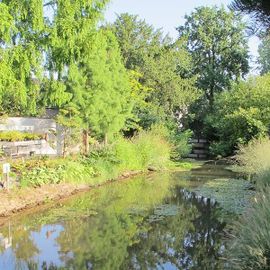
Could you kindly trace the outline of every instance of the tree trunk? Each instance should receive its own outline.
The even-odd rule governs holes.
[[[212,86],[210,87],[209,96],[209,107],[211,112],[212,112],[214,103],[214,86]]]

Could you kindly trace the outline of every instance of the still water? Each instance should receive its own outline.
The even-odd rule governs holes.
[[[163,269],[167,270],[182,269],[224,269],[224,260],[220,259],[225,249],[224,238],[224,229],[226,225],[221,216],[218,205],[197,196],[191,192],[193,187],[197,187],[209,179],[222,176],[227,176],[231,173],[225,170],[211,168],[211,170],[197,170],[187,173],[168,173],[143,176],[108,185],[74,197],[63,203],[58,203],[51,208],[11,219],[5,226],[0,228],[0,270],[19,269],[88,269],[106,269],[110,270],[119,269]]]

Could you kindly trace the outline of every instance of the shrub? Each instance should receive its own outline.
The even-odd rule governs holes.
[[[36,168],[35,168],[30,171],[24,171],[21,176],[20,182],[22,187],[29,186],[37,187],[40,186],[47,184],[55,184],[60,183],[63,178],[63,174],[65,169],[63,166],[59,166],[54,168],[48,168],[44,166]]]
[[[66,160],[64,167],[64,171],[62,175],[62,180],[68,182],[74,182],[79,183],[83,182],[86,183],[92,179],[95,175],[95,172],[93,166],[88,165],[81,162],[77,161]]]
[[[4,132],[0,132],[0,141],[6,141],[11,142],[20,141],[37,140],[42,138],[42,135],[30,133],[17,131],[6,131]]]
[[[118,139],[114,147],[115,151],[115,154],[119,161],[119,169],[124,171],[127,167],[131,170],[139,170],[141,169],[140,158],[137,154],[138,154],[134,141],[134,139],[128,140],[130,139],[119,138],[121,139]]]
[[[112,174],[113,176],[127,170],[146,170],[149,166],[153,166],[159,169],[164,168],[169,159],[171,147],[170,146],[166,139],[166,132],[161,128],[159,129],[155,127],[149,131],[143,131],[131,139],[118,138],[118,139],[113,145],[105,147],[99,150],[91,152],[88,158],[85,159],[86,162],[94,166],[96,173],[100,175],[104,174],[106,172],[107,175]]]
[[[270,187],[266,187],[265,190],[259,193],[253,206],[248,212],[244,214],[240,221],[236,224],[233,242],[230,249],[228,251],[228,259],[232,264],[230,269],[257,270],[263,270],[270,269],[270,222],[269,224],[270,216]]]
[[[189,155],[192,149],[192,145],[189,142],[193,134],[194,133],[190,130],[187,130],[183,132],[178,132],[173,135],[172,138],[172,142],[174,145],[174,149],[172,154],[172,158],[178,159],[186,157]]]
[[[100,148],[91,152],[87,157],[83,156],[74,160],[70,158],[49,160],[45,159],[39,159],[23,162],[16,162],[12,166],[16,173],[21,176],[21,186],[39,186],[44,184],[57,183],[64,181],[77,183],[82,182],[92,184],[100,183],[108,180],[117,178],[120,174],[126,171],[137,170],[147,170],[151,165],[157,169],[161,169],[165,167],[169,160],[171,147],[166,138],[166,134],[164,130],[155,127],[151,130],[142,132],[133,138],[129,139],[119,138],[114,144]]]
[[[220,156],[224,157],[228,155],[229,152],[230,154],[231,149],[230,145],[226,144],[223,143],[225,142],[213,142],[210,144],[209,151],[210,155],[214,157]]]

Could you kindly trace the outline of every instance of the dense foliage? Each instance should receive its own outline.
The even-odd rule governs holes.
[[[173,129],[178,133],[179,121],[179,116],[187,112],[187,108],[198,98],[199,94],[195,84],[195,78],[184,78],[182,70],[189,70],[191,64],[189,55],[182,42],[173,42],[170,38],[134,16],[126,14],[120,15],[113,25],[105,26],[100,25],[102,14],[108,1],[86,0],[65,1],[57,0],[53,1],[41,0],[28,3],[12,0],[0,2],[1,21],[0,36],[0,71],[2,75],[0,79],[0,106],[1,114],[12,116],[35,116],[41,114],[46,107],[58,108],[60,112],[57,118],[58,123],[64,127],[65,149],[72,137],[79,136],[72,130],[84,129],[84,134],[92,136],[101,141],[111,142],[116,138],[120,131],[125,131],[127,135],[133,135],[137,130],[150,128],[153,123],[168,122]]]
[[[84,155],[49,160],[45,157],[28,161],[13,161],[11,178],[20,180],[20,185],[34,187],[65,182],[84,183],[95,185],[140,171],[165,169],[170,158],[178,159],[187,155],[191,149],[187,142],[193,134],[186,123],[198,134],[204,134],[211,142],[210,150],[213,156],[225,156],[236,154],[236,160],[251,177],[252,184],[244,180],[222,179],[209,182],[200,189],[200,195],[218,201],[224,210],[241,214],[244,206],[249,205],[256,188],[258,192],[252,205],[239,221],[229,256],[233,266],[237,269],[269,269],[270,261],[269,223],[270,215],[269,185],[270,181],[270,143],[269,138],[270,120],[270,39],[265,30],[259,50],[259,63],[261,67],[261,75],[244,80],[249,70],[248,42],[245,31],[247,27],[238,13],[217,7],[199,7],[185,17],[185,23],[178,27],[179,38],[175,41],[136,16],[127,14],[120,14],[113,24],[105,25],[101,23],[102,14],[109,0],[0,0],[0,116],[40,116],[47,106],[60,109],[56,120],[62,127],[64,157],[70,144],[79,142],[83,130],[85,147]],[[152,247],[141,247],[136,230],[141,224],[139,215],[134,222],[129,215],[122,217],[115,214],[105,213],[110,218],[101,227],[106,233],[111,230],[105,226],[116,226],[109,235],[114,244],[124,237],[126,241],[136,241],[144,259]],[[270,1],[235,0],[231,8],[252,14],[266,28],[270,28]],[[0,133],[0,141],[33,140],[42,136],[13,131]],[[114,256],[108,256],[100,250],[102,245],[96,245],[93,255],[105,255],[100,266],[113,270],[119,263]],[[163,199],[168,188],[168,183],[164,181],[155,191],[159,201]],[[94,231],[86,240],[87,247],[96,239],[103,243],[105,235]],[[131,199],[152,203],[152,196],[143,196],[138,192],[130,195]],[[76,222],[67,224],[77,237],[71,241],[77,247],[76,240],[80,234]],[[142,232],[152,234],[157,246],[162,246],[154,231],[147,231],[143,226]],[[199,220],[197,210],[189,207],[187,213]],[[181,219],[176,219],[169,226],[179,229]],[[171,231],[162,228],[156,232],[159,236]],[[118,257],[125,261],[125,253],[119,249]],[[82,263],[74,257],[76,267],[82,268]],[[65,243],[66,239],[61,234],[59,242]],[[181,241],[173,241],[173,250]],[[204,248],[206,238],[202,236],[203,244]],[[89,134],[94,142],[90,145]],[[150,257],[148,266],[153,266]],[[180,230],[186,233],[184,225]],[[201,240],[194,237],[194,243]],[[112,254],[111,246],[106,244]],[[204,235],[208,238],[209,230]]]
[[[269,101],[270,99],[270,74],[260,77],[254,77],[235,85],[231,91],[224,92],[223,94],[219,95],[214,106],[214,113],[208,116],[207,125],[211,129],[211,133],[215,136],[211,148],[213,154],[220,154],[224,156],[231,154],[234,149],[240,144],[247,144],[251,139],[266,135],[269,129],[270,123],[270,119],[269,115],[270,105]]]
[[[155,170],[164,169],[168,164],[170,158],[171,148],[170,144],[167,140],[166,134],[160,133],[158,128],[154,128],[148,132],[144,131],[139,134],[130,140],[121,138],[116,141],[113,145],[92,150],[88,156],[72,159],[73,158],[49,160],[45,158],[32,161],[22,162],[16,162],[12,165],[14,173],[19,177],[22,186],[40,186],[46,184],[54,184],[63,182],[86,183],[93,185],[117,178],[122,174],[131,171],[146,171],[149,167]]]
[[[45,106],[61,108],[64,116],[81,126],[87,128],[91,125],[91,129],[99,136],[104,137],[119,131],[125,124],[126,119],[130,116],[131,106],[129,78],[121,61],[121,57],[117,42],[114,36],[108,29],[98,29],[97,24],[107,1],[97,1],[93,0],[83,1],[62,1],[34,1],[29,4],[12,1],[4,1],[0,2],[2,14],[1,21],[1,53],[0,70],[2,75],[0,81],[0,105],[2,114],[17,115],[38,115]]]
[[[112,26],[119,43],[125,66],[129,71],[138,73],[137,81],[141,88],[146,90],[145,95],[141,97],[145,102],[139,104],[143,106],[135,106],[133,112],[137,116],[139,125],[144,128],[150,126],[154,123],[169,121],[177,119],[177,115],[186,113],[187,108],[198,98],[199,93],[195,86],[195,77],[190,78],[186,78],[182,75],[184,70],[189,70],[191,67],[191,59],[182,41],[173,42],[168,36],[164,36],[161,30],[156,30],[150,25],[136,16],[127,14],[121,14]]]

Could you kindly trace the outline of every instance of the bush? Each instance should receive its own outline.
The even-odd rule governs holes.
[[[258,194],[255,202],[252,208],[241,219],[235,226],[235,231],[233,243],[231,247],[228,252],[228,259],[232,264],[230,269],[257,270],[263,270],[270,269],[270,222],[269,224],[270,216],[270,187],[267,187],[265,190]]]
[[[137,154],[137,150],[134,141],[134,139],[128,140],[130,139],[119,138],[114,147],[116,157],[117,157],[119,162],[119,166],[118,166],[120,170],[125,170],[127,167],[131,170],[139,170],[141,169],[140,158]]]
[[[210,144],[209,151],[210,155],[214,157],[220,156],[225,157],[231,152],[231,148],[230,145],[226,144],[223,143],[225,142],[213,142]]]
[[[29,186],[38,187],[47,184],[56,184],[60,183],[63,178],[63,174],[65,170],[64,166],[60,166],[53,168],[48,168],[44,166],[36,168],[35,168],[30,171],[24,171],[21,176],[20,183],[22,187]]]
[[[4,132],[0,132],[0,141],[6,141],[11,142],[20,141],[37,140],[42,138],[42,135],[30,133],[17,131],[6,131]]]
[[[193,134],[194,133],[190,130],[187,130],[183,132],[178,132],[173,135],[172,137],[172,141],[175,146],[172,154],[172,158],[178,159],[186,157],[189,155],[192,149],[192,145],[189,142]]]
[[[210,114],[206,119],[205,126],[210,131],[209,135],[213,141],[214,145],[212,146],[213,154],[227,156],[233,153],[233,152],[239,144],[247,144],[250,140],[266,135],[270,124],[270,116],[269,112],[270,104],[270,74],[253,78],[252,78],[245,82],[242,82],[234,86],[232,90],[224,92],[217,97],[213,110],[214,113]]]
[[[38,159],[31,160],[24,162],[16,162],[12,164],[12,170],[19,176],[20,180],[20,184],[22,187],[29,186],[37,187],[41,186],[45,184],[57,184],[61,182],[74,182],[78,183],[82,182],[86,183],[90,180],[95,176],[93,167],[82,163],[80,160],[73,160],[68,158],[64,159],[57,159],[47,160],[42,158]]]
[[[143,131],[131,139],[120,138],[112,145],[96,151],[93,151],[85,161],[94,167],[97,175],[103,176],[114,177],[122,172],[129,170],[146,170],[150,166],[156,167],[158,169],[164,168],[169,160],[171,147],[166,138],[166,132],[161,128],[154,127],[149,131]]]
[[[71,182],[82,183],[86,183],[92,180],[95,175],[94,167],[87,164],[85,164],[79,161],[66,160],[65,163],[64,167],[64,171],[62,175],[62,181]]]
[[[136,152],[135,150],[137,160],[138,159],[141,169],[145,169],[150,166],[153,166],[159,169],[161,169],[165,167],[170,158],[171,147],[166,138],[166,134],[162,133],[163,132],[159,133],[157,128],[153,128],[152,130],[146,132],[146,131],[141,132],[134,140],[133,143],[135,144]]]

